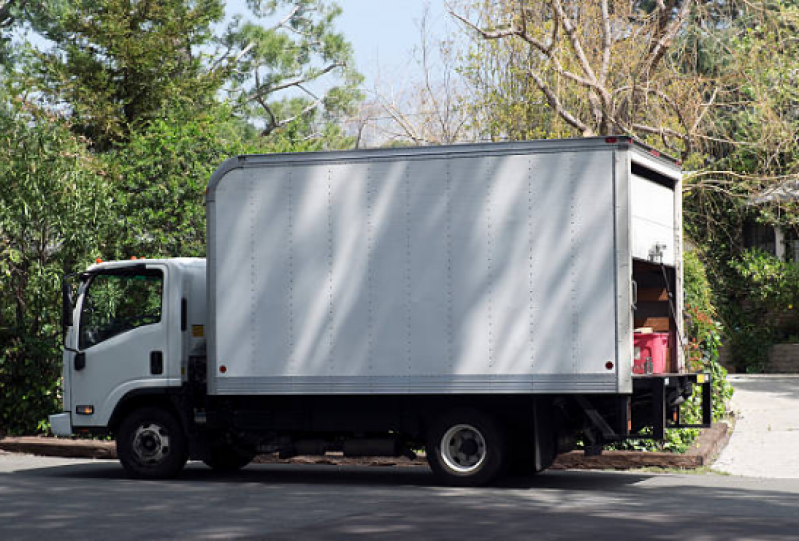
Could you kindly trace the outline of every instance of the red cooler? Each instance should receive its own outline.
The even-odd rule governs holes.
[[[659,374],[668,372],[668,353],[670,338],[670,333],[634,333],[634,355],[633,374]]]

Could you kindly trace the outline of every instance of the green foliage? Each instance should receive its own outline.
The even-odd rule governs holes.
[[[712,301],[712,290],[704,267],[697,251],[684,254],[685,308],[686,312],[685,331],[688,341],[687,362],[689,370],[709,374],[712,378],[713,421],[718,421],[726,415],[733,390],[727,379],[727,371],[719,362],[722,339],[723,327],[719,321],[717,311]],[[681,417],[688,423],[697,423],[701,421],[700,397],[696,394],[681,407]]]
[[[308,126],[323,124],[333,116],[350,112],[361,95],[357,87],[363,78],[352,68],[352,49],[342,34],[335,30],[334,23],[342,11],[336,4],[322,0],[248,0],[249,14],[248,18],[236,17],[220,40],[227,51],[246,51],[246,54],[230,55],[220,69],[227,78],[227,89],[247,119],[262,128],[262,134],[268,136],[282,128],[298,123],[304,125],[296,130],[315,139],[321,139],[322,131],[308,131]],[[301,96],[285,96],[288,90]],[[305,140],[297,137],[296,143]]]
[[[133,256],[148,257],[205,256],[205,189],[212,172],[227,158],[234,155],[259,150],[254,144],[243,141],[236,128],[236,123],[227,107],[217,106],[197,114],[175,112],[173,116],[152,121],[131,132],[129,143],[105,154],[102,160],[114,185],[114,198],[107,212],[120,227],[114,228],[104,240],[102,251],[96,256],[106,259],[127,259]]]
[[[737,82],[726,90],[734,97],[727,107],[709,109],[714,128],[710,135],[717,141],[698,165],[702,170],[688,181],[685,202],[686,232],[697,242],[706,247],[705,257],[721,319],[725,322],[727,340],[736,369],[759,372],[766,368],[769,346],[797,334],[799,319],[787,317],[795,303],[797,276],[791,265],[768,255],[747,250],[743,240],[744,226],[749,222],[778,226],[796,235],[799,216],[794,180],[799,172],[799,118],[796,114],[799,98],[796,91],[799,68],[799,45],[793,37],[799,27],[799,10],[795,1],[742,4],[732,23],[724,27],[717,40],[724,53],[713,59],[726,70],[737,73]]]
[[[205,73],[201,48],[210,42],[212,25],[223,18],[223,3],[219,0],[169,0],[130,2],[115,0],[78,0],[71,2],[56,2],[39,7],[33,20],[34,27],[53,44],[45,51],[31,49],[28,63],[19,81],[27,93],[31,88],[52,108],[69,110],[73,131],[90,139],[97,149],[104,150],[128,139],[131,128],[162,115],[168,108],[180,105],[200,108],[211,102],[222,82]]]
[[[776,342],[794,341],[799,333],[799,321],[796,316],[784,318],[778,316],[792,314],[795,306],[799,303],[799,268],[793,263],[783,261],[765,252],[754,250],[744,250],[739,257],[730,262],[728,272],[731,282],[736,284],[736,290],[745,301],[729,306],[727,316],[735,325],[731,334],[730,344],[733,349],[735,363],[750,372],[760,372],[765,369],[768,359],[768,349]]]
[[[265,137],[282,130],[281,139],[293,134],[292,143],[301,145],[307,140],[323,140],[325,148],[338,148],[349,142],[331,130],[340,114],[349,113],[360,96],[357,86],[362,78],[352,67],[352,49],[342,34],[335,31],[334,23],[341,11],[336,5],[322,0],[248,0],[249,17],[238,17],[223,31],[219,29],[224,13],[223,0],[149,0],[138,2],[121,2],[117,0],[59,1],[32,4],[28,18],[31,28],[47,40],[47,46],[29,44],[27,54],[14,72],[14,87],[19,94],[38,101],[39,105],[69,117],[74,132],[87,138],[96,151],[105,152],[126,144],[134,133],[158,118],[175,117],[174,108],[190,114],[216,105],[221,91],[232,101],[236,114]]]
[[[738,274],[747,287],[742,291],[752,303],[754,308],[764,310],[792,310],[794,305],[799,305],[799,267],[792,263],[783,261],[772,255],[758,250],[745,250],[738,260],[732,262],[731,266]]]
[[[28,113],[18,101],[0,110],[0,288],[0,430],[10,433],[31,432],[41,428],[39,424],[43,417],[57,409],[59,397],[57,384],[60,373],[60,277],[66,272],[86,266],[88,256],[95,248],[98,235],[106,226],[104,212],[109,196],[107,187],[95,169],[95,162],[65,125],[51,118]]]

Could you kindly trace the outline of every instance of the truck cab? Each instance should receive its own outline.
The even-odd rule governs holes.
[[[112,262],[99,262],[80,274],[67,277],[64,283],[64,333],[63,372],[64,412],[49,418],[55,435],[66,435],[80,431],[103,430],[120,420],[124,404],[153,393],[163,394],[171,389],[180,389],[186,381],[190,356],[203,356],[205,347],[205,260],[199,258],[141,259]]]

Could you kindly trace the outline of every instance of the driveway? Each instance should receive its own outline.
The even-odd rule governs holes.
[[[737,418],[734,430],[727,446],[713,466],[715,470],[741,476],[765,478],[782,478],[799,479],[799,376],[771,375],[743,376],[729,376],[735,391],[732,402],[732,408]]]

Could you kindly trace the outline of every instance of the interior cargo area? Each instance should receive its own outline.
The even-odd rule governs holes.
[[[676,282],[676,273],[672,267],[650,262],[633,259],[633,279],[636,290],[634,313],[634,373],[638,375],[679,372],[678,359],[678,330],[673,315],[676,310],[676,301],[673,297],[673,292],[677,291]]]

